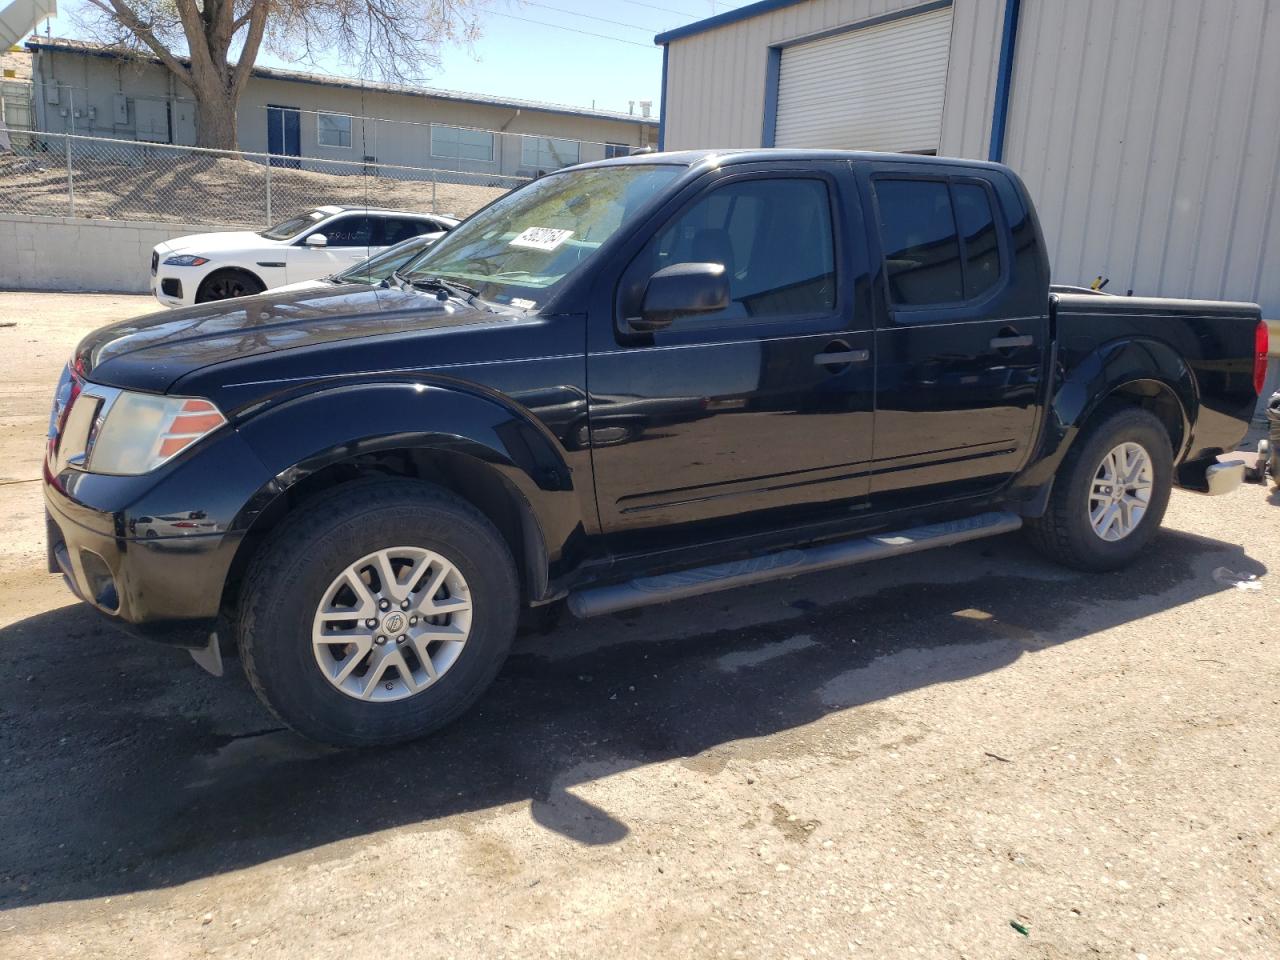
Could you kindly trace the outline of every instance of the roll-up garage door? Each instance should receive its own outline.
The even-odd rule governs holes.
[[[781,52],[774,145],[778,146],[921,152],[937,151],[939,144],[952,18],[950,6],[784,48]]]

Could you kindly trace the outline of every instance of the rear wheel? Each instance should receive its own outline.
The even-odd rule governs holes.
[[[195,303],[202,303],[258,294],[266,288],[257,277],[247,271],[239,270],[219,270],[207,277],[199,286]]]
[[[1168,434],[1158,418],[1139,408],[1122,408],[1095,422],[1073,447],[1060,466],[1045,515],[1027,522],[1028,535],[1040,552],[1068,566],[1089,571],[1112,570],[1132,562],[1155,534],[1166,510],[1172,483],[1172,454]]]
[[[455,719],[473,703],[493,679],[508,652],[517,622],[520,590],[507,543],[480,512],[443,489],[409,481],[377,481],[336,487],[283,524],[249,567],[242,598],[237,634],[245,670],[256,693],[281,720],[308,738],[337,745],[375,745],[417,738]]]

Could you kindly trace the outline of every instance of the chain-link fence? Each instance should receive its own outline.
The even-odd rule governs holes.
[[[226,151],[79,135],[0,128],[9,134],[10,149],[0,153],[0,212],[42,215],[261,227],[322,204],[360,205],[465,216],[528,179],[524,178],[384,163],[281,156],[243,151]]]

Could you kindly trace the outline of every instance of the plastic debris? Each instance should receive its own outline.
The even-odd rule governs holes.
[[[1010,921],[1010,926],[1023,936],[1029,936],[1029,931],[1027,927],[1016,921]]]
[[[1235,572],[1225,567],[1218,567],[1213,572],[1212,576],[1215,581],[1225,586],[1232,586],[1236,589],[1248,591],[1260,591],[1263,587],[1256,575]]]

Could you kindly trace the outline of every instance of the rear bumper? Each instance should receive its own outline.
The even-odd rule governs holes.
[[[1231,493],[1243,483],[1245,475],[1246,465],[1243,460],[1231,460],[1209,466],[1205,471],[1206,493],[1211,496],[1217,496]]]

